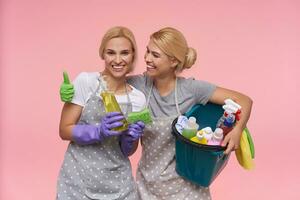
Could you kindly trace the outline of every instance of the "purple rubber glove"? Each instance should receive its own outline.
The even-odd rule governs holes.
[[[105,115],[98,126],[92,125],[75,125],[75,126],[72,130],[72,137],[75,142],[82,145],[91,144],[102,141],[107,137],[113,136],[117,136],[123,133],[124,132],[110,130],[112,129],[123,125],[123,123],[119,121],[124,120],[124,116],[119,112],[110,112]]]
[[[131,155],[132,152],[134,147],[135,147],[135,141],[136,143],[143,134],[143,131],[145,127],[145,125],[142,121],[138,121],[138,122],[130,124],[127,131],[123,134],[120,137],[120,146],[124,156],[128,157],[127,156]]]

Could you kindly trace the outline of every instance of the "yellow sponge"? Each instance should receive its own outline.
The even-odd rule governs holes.
[[[244,130],[241,137],[240,144],[239,148],[235,151],[236,157],[240,165],[245,169],[250,170],[254,168],[254,163],[250,147],[246,131]]]

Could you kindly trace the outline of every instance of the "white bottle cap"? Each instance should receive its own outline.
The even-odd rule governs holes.
[[[212,127],[206,127],[202,129],[206,134],[210,134],[213,133],[212,129],[210,128]]]
[[[223,139],[223,130],[220,128],[216,128],[214,132],[214,133],[213,137],[218,140],[219,140],[219,141]]]
[[[234,106],[235,107],[238,109],[241,109],[241,106],[235,102],[231,99],[225,99],[224,103],[225,101],[225,104]]]
[[[204,137],[203,131],[198,131],[196,135],[199,140],[202,140]]]
[[[189,123],[191,124],[195,124],[196,122],[196,118],[194,117],[189,117]]]
[[[238,108],[234,107],[235,106],[225,104],[225,105],[222,106],[223,109],[228,113],[236,113],[238,110]]]
[[[212,138],[213,134],[213,132],[211,128],[209,127],[204,128],[202,129],[204,133],[203,136],[204,134],[204,136],[207,140],[208,141]]]
[[[189,128],[196,129],[198,129],[199,126],[196,122],[196,118],[194,117],[189,117],[188,122],[188,124]]]

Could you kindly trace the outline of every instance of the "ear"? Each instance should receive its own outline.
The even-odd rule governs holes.
[[[170,58],[171,66],[172,68],[176,68],[179,63],[179,62],[176,58],[172,57]]]

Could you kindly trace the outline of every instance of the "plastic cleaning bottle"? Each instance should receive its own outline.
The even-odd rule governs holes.
[[[177,123],[175,125],[176,128],[179,133],[182,134],[184,128],[188,122],[188,118],[186,116],[182,115],[181,114],[178,118]]]
[[[223,135],[225,136],[232,130],[235,123],[235,119],[234,110],[231,109],[230,106],[223,106],[225,110],[224,114],[223,117],[224,115],[223,123],[222,123],[218,126],[217,127],[217,128],[221,128],[223,131]]]
[[[232,109],[233,108],[234,108],[234,112],[236,121],[239,121],[241,112],[241,109],[242,107],[231,99],[227,99],[224,101],[226,105],[230,105]]]
[[[230,116],[231,117],[234,117],[234,121],[235,120],[234,113],[237,112],[238,109],[237,109],[231,105],[228,105],[226,104],[221,107],[224,109],[224,112],[222,116],[218,121],[216,127],[220,127],[224,122],[227,117],[229,117],[230,114],[231,115],[232,115],[234,116]]]
[[[242,109],[240,108],[242,107],[231,99],[225,99],[224,101],[226,105],[230,105],[234,107],[238,110]]]
[[[122,111],[119,105],[113,92],[107,90],[107,85],[105,80],[101,76],[100,86],[102,89],[101,95],[106,113],[111,112],[121,112],[122,114]],[[128,129],[128,123],[126,119],[124,119],[120,121],[124,124],[122,126],[114,128],[113,130],[118,131],[123,131]]]
[[[196,135],[197,136],[192,137],[190,140],[196,143],[201,144],[207,144],[207,141],[205,137],[204,136],[204,132],[203,130],[199,130]]]
[[[210,141],[213,136],[213,132],[211,128],[212,127],[206,127],[202,129],[203,131],[204,138],[207,140],[207,143]]]
[[[222,106],[223,110],[224,108],[224,113],[222,117],[218,120],[216,127],[218,128],[222,128],[223,130],[223,135],[226,136],[233,128],[234,124],[236,120],[236,115],[239,116],[241,107],[237,104],[231,100],[228,100],[228,99],[224,101],[228,103]]]
[[[182,130],[182,135],[187,138],[190,139],[195,136],[196,136],[196,134],[198,130],[199,126],[196,122],[196,118],[194,117],[190,117],[188,120],[187,124],[184,127],[183,132]]]
[[[220,145],[223,139],[223,130],[220,128],[216,128],[211,139],[208,143],[208,145]]]

